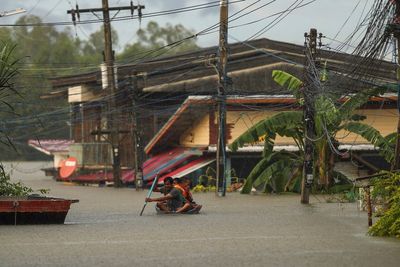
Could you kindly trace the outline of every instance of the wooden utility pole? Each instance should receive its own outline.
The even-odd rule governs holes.
[[[397,52],[397,59],[396,70],[397,79],[398,101],[398,110],[400,114],[400,65],[400,10],[400,0],[395,0],[396,9],[395,13],[395,17],[392,25],[390,25],[394,36],[396,38]],[[399,113],[397,128],[397,134],[395,152],[395,157],[392,164],[392,170],[396,170],[400,169],[400,115]]]
[[[117,117],[118,115],[118,109],[115,98],[117,89],[116,90],[114,67],[114,55],[112,47],[112,42],[110,18],[109,12],[112,11],[131,10],[131,14],[133,17],[134,10],[137,9],[141,15],[141,10],[145,8],[144,6],[134,6],[132,2],[130,6],[114,7],[109,7],[108,0],[102,0],[102,8],[79,9],[78,4],[75,9],[68,10],[67,13],[72,15],[73,22],[76,23],[76,18],[80,19],[80,13],[88,13],[103,12],[104,38],[105,47],[104,52],[104,61],[106,65],[107,77],[107,94],[108,98],[107,105],[107,127],[110,133],[110,137],[112,149],[113,161],[113,173],[114,187],[121,187],[121,171],[119,149],[119,126]]]
[[[139,108],[138,104],[139,100],[139,96],[142,90],[139,86],[138,80],[142,77],[135,73],[131,78],[131,82],[132,92],[131,91],[132,99],[132,134],[134,149],[134,158],[135,180],[135,187],[137,191],[142,190],[143,188],[143,160],[142,133],[141,125],[139,122]]]
[[[216,169],[217,183],[217,195],[222,197],[226,195],[226,96],[227,78],[228,42],[228,4],[229,0],[220,0],[220,24],[219,47],[219,57],[218,72],[219,78],[217,102],[218,110],[217,122],[218,128],[218,135],[216,159],[217,171]]]
[[[314,142],[315,138],[315,123],[314,118],[315,112],[314,103],[314,99],[316,92],[313,80],[316,78],[312,75],[315,64],[317,44],[317,29],[310,29],[310,33],[305,33],[305,55],[306,61],[305,68],[304,91],[304,113],[305,133],[304,131],[305,141],[303,173],[301,195],[301,204],[309,204],[309,196],[314,178],[313,173]]]

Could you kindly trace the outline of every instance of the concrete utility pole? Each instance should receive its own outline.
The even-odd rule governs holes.
[[[397,81],[398,97],[400,100],[400,44],[400,0],[395,0],[396,9],[395,16],[393,23],[391,26],[392,32],[397,41],[397,64],[396,69]],[[392,164],[392,170],[396,170],[400,169],[400,115],[399,115],[398,119],[397,130],[397,134],[395,152],[395,156],[394,160]],[[398,110],[400,114],[400,107],[399,104],[400,102],[398,99]]]
[[[305,33],[305,56],[306,60],[305,69],[304,94],[304,105],[305,137],[305,145],[304,158],[303,173],[301,195],[301,204],[309,204],[309,197],[314,177],[313,176],[313,167],[314,147],[313,140],[315,140],[315,123],[314,118],[315,112],[314,103],[314,99],[316,92],[313,80],[312,69],[315,65],[317,40],[317,29],[310,29],[310,33]]]
[[[132,92],[131,91],[132,99],[132,118],[133,128],[132,126],[133,133],[132,133],[134,148],[134,155],[135,181],[135,187],[137,191],[142,190],[143,188],[143,156],[142,137],[141,139],[142,133],[141,124],[138,122],[139,108],[138,104],[139,100],[139,96],[143,88],[139,86],[138,79],[142,79],[142,76],[135,73],[131,78],[131,82]]]
[[[105,41],[104,58],[107,70],[108,94],[107,94],[110,98],[108,102],[108,111],[107,126],[111,131],[111,140],[113,160],[113,173],[114,187],[121,187],[121,171],[120,166],[119,143],[119,135],[118,131],[119,129],[118,120],[115,120],[114,111],[118,115],[116,102],[115,99],[116,88],[115,84],[114,65],[114,54],[112,48],[112,44],[111,29],[109,11],[108,0],[102,0],[103,13],[104,27],[104,39]]]
[[[227,86],[227,78],[228,44],[228,4],[229,0],[220,0],[220,24],[219,47],[219,60],[218,71],[219,79],[217,103],[218,107],[218,138],[216,158],[216,162],[217,168],[216,172],[217,180],[217,195],[222,197],[226,195],[226,98],[225,93]]]
[[[111,136],[111,142],[113,158],[113,173],[114,187],[121,187],[121,174],[119,148],[119,127],[118,120],[114,117],[119,114],[115,99],[116,91],[114,68],[114,54],[112,48],[112,42],[110,18],[109,12],[112,11],[131,10],[131,14],[133,17],[134,10],[138,8],[138,13],[141,14],[141,10],[145,8],[144,6],[134,6],[132,0],[130,6],[116,7],[109,7],[108,0],[102,0],[102,8],[79,9],[78,4],[75,9],[68,10],[67,13],[72,15],[73,22],[76,23],[76,18],[80,19],[80,13],[88,13],[103,12],[104,37],[105,45],[104,56],[107,72],[107,86],[108,90],[107,113],[107,125],[108,131]]]

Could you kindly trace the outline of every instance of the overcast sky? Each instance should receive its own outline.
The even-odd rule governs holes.
[[[300,44],[304,42],[303,34],[312,27],[316,28],[329,38],[334,38],[338,40],[345,40],[349,33],[353,31],[360,19],[369,9],[374,0],[317,0],[305,6],[292,11],[289,15],[269,30],[264,32],[263,29],[277,17],[265,18],[277,12],[286,10],[291,6],[308,4],[312,0],[230,0],[230,15],[243,10],[240,15],[252,11],[247,15],[230,23],[230,27],[234,27],[229,30],[230,38],[229,42],[245,41],[261,30],[262,34],[257,38],[266,38]],[[41,17],[44,22],[59,22],[71,21],[71,16],[67,14],[67,10],[73,8],[77,2],[80,8],[88,8],[101,7],[101,0],[1,0],[0,13],[17,8],[23,8],[27,10],[27,14],[32,14]],[[142,26],[146,25],[148,21],[153,20],[163,26],[167,23],[176,24],[181,24],[188,28],[198,32],[218,22],[219,18],[219,6],[178,14],[142,19]],[[216,5],[218,0],[134,0],[134,4],[141,4],[146,6],[143,14],[208,3]],[[119,34],[120,46],[117,50],[123,48],[124,44],[135,41],[135,33],[139,28],[139,22],[134,20],[112,22],[112,26],[117,29]],[[100,27],[101,23],[86,25],[80,25],[75,29],[80,38],[84,38]],[[213,33],[198,38],[198,42],[202,47],[217,45],[218,41],[218,33]],[[15,15],[0,18],[0,24],[13,23],[22,15]],[[131,2],[127,0],[109,0],[109,6],[127,6]],[[81,20],[96,19],[95,15],[87,13],[81,16]],[[129,11],[122,11],[116,16],[123,16],[130,15]],[[327,38],[325,42],[334,47],[339,43],[334,43]],[[235,27],[257,20],[261,21],[245,26]],[[270,5],[262,6],[270,2]]]

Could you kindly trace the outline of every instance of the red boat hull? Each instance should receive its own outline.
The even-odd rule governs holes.
[[[6,198],[0,198],[0,224],[12,224],[10,225],[19,224],[63,224],[72,203],[78,202],[78,200],[73,200],[54,198],[43,198],[45,197],[31,199],[27,198],[14,198],[8,197]]]

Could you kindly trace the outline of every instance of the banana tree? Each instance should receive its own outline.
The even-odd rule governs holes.
[[[229,147],[234,151],[246,144],[257,142],[261,136],[265,136],[264,152],[262,158],[249,175],[242,193],[249,193],[252,187],[264,183],[266,189],[271,188],[276,191],[287,190],[297,190],[303,170],[304,142],[303,111],[285,111],[276,114],[259,122],[241,135]],[[335,156],[333,152],[338,150],[338,142],[335,135],[343,129],[360,135],[371,143],[380,148],[380,152],[389,163],[394,158],[394,151],[388,138],[384,138],[377,130],[370,126],[361,122],[366,117],[354,114],[355,110],[368,101],[369,97],[378,93],[380,93],[373,89],[354,95],[337,107],[331,98],[322,95],[315,100],[315,118],[316,132],[315,151],[316,167],[314,171],[319,180],[319,185],[327,187],[333,182]],[[299,105],[303,104],[302,83],[299,79],[283,71],[273,71],[272,76],[277,83],[291,91],[298,101]],[[276,135],[291,137],[297,146],[299,152],[295,154],[284,151],[273,151]]]

